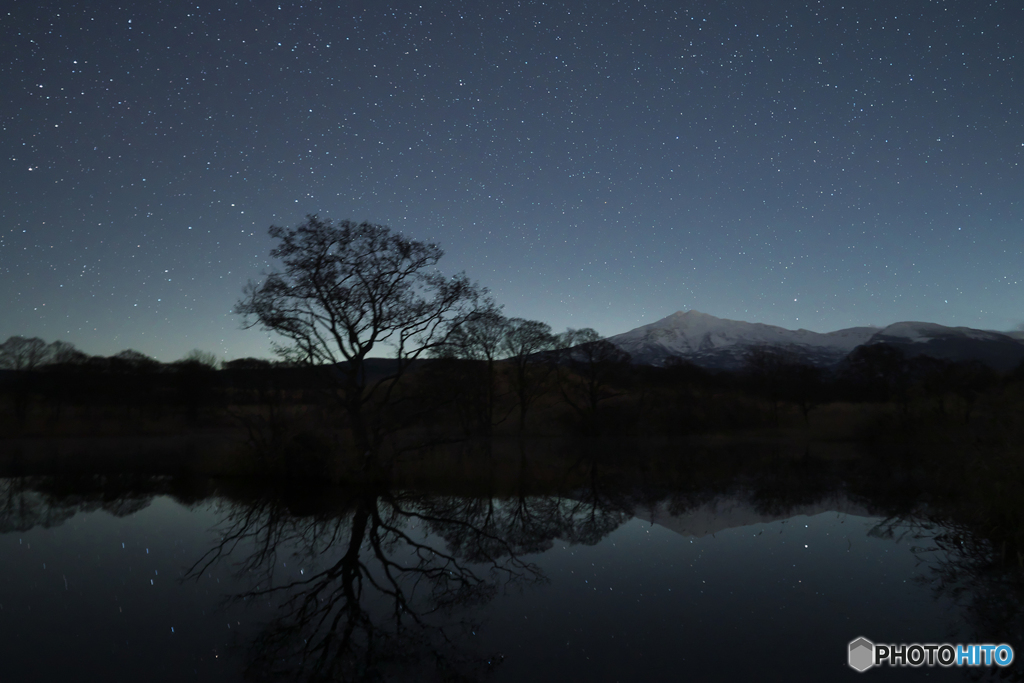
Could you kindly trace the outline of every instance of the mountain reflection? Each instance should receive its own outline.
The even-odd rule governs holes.
[[[252,645],[249,674],[252,679],[328,680],[477,680],[501,661],[501,653],[477,651],[472,636],[486,603],[503,592],[548,581],[535,561],[557,543],[595,545],[635,516],[687,535],[700,536],[722,529],[832,511],[884,518],[869,534],[909,545],[922,561],[920,582],[928,583],[937,598],[952,598],[965,609],[950,625],[950,637],[966,626],[974,641],[1021,643],[1024,612],[1021,557],[1017,549],[998,548],[981,525],[959,521],[965,500],[952,498],[947,506],[925,503],[944,481],[917,476],[916,459],[830,458],[768,451],[753,459],[746,453],[666,460],[653,457],[628,466],[626,458],[586,454],[563,460],[561,474],[553,478],[520,452],[519,462],[487,486],[501,493],[481,493],[479,483],[462,495],[402,491],[351,493],[313,503],[304,497],[301,510],[280,499],[236,500],[220,532],[223,540],[193,567],[192,576],[198,579],[209,564],[228,561],[255,585],[235,600],[280,600],[281,612]],[[282,575],[286,565],[303,570]]]
[[[483,469],[484,458],[465,458],[477,473],[447,488],[406,482],[397,488],[376,490],[332,488],[289,490],[236,482],[111,477],[0,479],[0,534],[59,525],[79,513],[103,510],[119,518],[147,508],[155,496],[169,496],[186,506],[201,506],[217,519],[213,543],[188,556],[183,579],[218,593],[230,585],[227,601],[261,608],[258,614],[271,616],[242,647],[249,680],[481,680],[501,663],[503,654],[478,646],[475,633],[488,618],[488,604],[504,594],[530,590],[548,582],[541,558],[557,546],[596,545],[634,517],[694,539],[726,530],[830,511],[878,519],[867,535],[909,548],[919,560],[919,580],[939,601],[953,600],[960,608],[950,614],[949,637],[965,642],[1024,643],[1024,559],[1013,522],[1019,502],[960,494],[945,469],[921,469],[916,458],[825,458],[806,453],[714,454],[638,459],[573,454],[560,461],[527,458],[523,452]],[[233,573],[235,582],[214,584],[211,575]],[[980,673],[1006,677],[1022,679],[1015,669]],[[454,456],[446,464],[455,472],[461,461]]]

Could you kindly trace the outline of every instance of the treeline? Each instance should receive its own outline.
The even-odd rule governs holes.
[[[764,347],[748,348],[742,369],[732,372],[711,372],[681,359],[672,359],[661,369],[645,371],[658,386],[649,402],[671,407],[662,424],[674,424],[682,431],[724,431],[755,428],[813,429],[816,435],[827,438],[883,438],[902,434],[916,438],[936,426],[947,432],[958,431],[970,437],[1001,439],[1019,436],[1024,414],[1024,364],[1009,373],[1000,373],[978,361],[960,361],[908,355],[898,347],[882,343],[857,347],[841,363],[829,368],[804,363],[797,354],[784,349]]]
[[[749,348],[741,371],[712,371],[675,357],[660,367],[633,365],[628,354],[588,329],[553,333],[547,324],[489,312],[464,323],[427,357],[396,376],[394,360],[365,359],[361,368],[367,386],[381,386],[380,394],[367,401],[363,415],[390,438],[406,443],[433,443],[499,434],[681,436],[765,430],[811,430],[817,437],[859,439],[926,432],[936,427],[995,440],[1020,439],[1024,412],[1024,366],[1002,375],[981,363],[906,356],[899,348],[881,344],[857,347],[837,368],[818,368],[781,348]],[[174,363],[162,363],[130,349],[109,357],[88,356],[67,343],[12,337],[0,345],[0,423],[4,435],[33,434],[157,433],[196,428],[238,430],[261,458],[275,460],[290,452],[328,452],[345,445],[351,419],[337,378],[345,376],[345,364],[312,366],[302,362],[241,359],[218,364],[213,354],[195,350]]]
[[[63,428],[64,433],[75,426],[92,425],[92,432],[119,422],[118,428],[130,428],[132,421],[139,427],[149,421],[181,417],[192,423],[211,416],[208,411],[219,411],[240,395],[229,390],[239,373],[246,374],[246,368],[273,368],[274,363],[251,358],[219,364],[213,353],[194,349],[177,362],[163,363],[135,350],[125,350],[111,356],[91,356],[62,341],[47,343],[43,339],[12,336],[0,345],[0,424],[6,433]],[[296,371],[281,365],[278,375]]]
[[[427,385],[467,434],[487,435],[496,430],[516,430],[546,433],[572,432],[593,435],[681,436],[756,430],[811,430],[821,438],[856,439],[918,434],[935,426],[974,438],[1017,439],[1024,423],[1024,364],[1010,373],[999,373],[983,363],[906,355],[901,349],[885,344],[860,345],[835,367],[821,367],[804,362],[796,350],[764,346],[747,348],[740,370],[709,370],[677,356],[659,367],[631,364],[629,355],[588,329],[553,335],[543,323],[530,322],[543,351],[519,355],[503,335],[515,335],[525,321],[506,321],[503,329],[500,316],[484,325],[471,320],[446,348],[441,361],[429,366]],[[507,360],[495,360],[495,349],[508,349]]]

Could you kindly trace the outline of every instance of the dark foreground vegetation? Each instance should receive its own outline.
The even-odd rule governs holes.
[[[102,452],[114,470],[130,465],[123,458],[167,457],[185,469],[272,477],[345,479],[387,473],[394,459],[405,452],[474,439],[522,437],[616,437],[870,442],[981,445],[1018,451],[1024,444],[1024,368],[1000,375],[981,364],[906,357],[897,349],[880,344],[857,348],[842,365],[830,371],[798,363],[776,349],[751,349],[743,372],[712,372],[679,359],[658,367],[630,365],[628,356],[607,342],[591,338],[581,344],[550,344],[544,352],[482,356],[469,344],[450,344],[432,357],[417,360],[396,377],[396,360],[363,359],[360,372],[364,383],[377,391],[361,404],[359,416],[374,444],[358,443],[339,383],[347,364],[314,366],[293,361],[235,360],[217,367],[211,356],[196,351],[178,363],[162,364],[130,350],[109,358],[87,357],[65,344],[13,338],[2,346],[30,345],[40,350],[36,363],[0,369],[0,446],[5,463]],[[507,347],[518,328],[505,325],[500,342]]]

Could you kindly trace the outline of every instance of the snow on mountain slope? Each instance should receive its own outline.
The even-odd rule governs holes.
[[[800,361],[822,366],[834,365],[861,344],[886,343],[900,347],[908,356],[925,355],[952,360],[979,360],[999,370],[1011,369],[1024,359],[1024,343],[1006,334],[963,327],[950,327],[926,322],[899,322],[883,328],[855,327],[828,333],[818,333],[803,329],[792,330],[770,325],[723,319],[693,310],[677,312],[661,320],[609,338],[611,342],[630,353],[635,363],[661,365],[670,357],[679,357],[709,368],[734,369],[742,367],[751,347],[767,346],[785,351]]]
[[[879,329],[870,327],[851,328],[825,334],[802,329],[796,331],[770,325],[723,319],[696,311],[680,311],[661,320],[608,339],[633,356],[634,362],[659,365],[671,356],[678,356],[711,367],[733,367],[741,363],[749,348],[762,345],[787,349],[816,363],[825,364],[836,361],[857,346],[867,342]]]

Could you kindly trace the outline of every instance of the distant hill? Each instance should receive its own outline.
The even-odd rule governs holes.
[[[979,360],[1000,371],[1013,369],[1024,360],[1024,333],[1003,333],[917,322],[899,322],[884,328],[870,327],[854,327],[827,333],[818,333],[803,329],[792,330],[770,325],[723,319],[692,310],[677,312],[661,320],[609,338],[611,342],[630,353],[635,363],[661,366],[671,357],[678,357],[712,369],[740,369],[751,348],[762,346],[786,351],[801,361],[825,367],[837,364],[855,348],[862,344],[887,343],[899,347],[909,356],[925,355],[952,360]]]
[[[872,337],[869,343],[887,343],[900,348],[909,356],[926,355],[932,357],[957,361],[968,360],[978,360],[997,370],[1006,371],[1017,367],[1024,359],[1024,343],[1007,334],[962,327],[947,327],[933,323],[903,322],[888,326]]]

